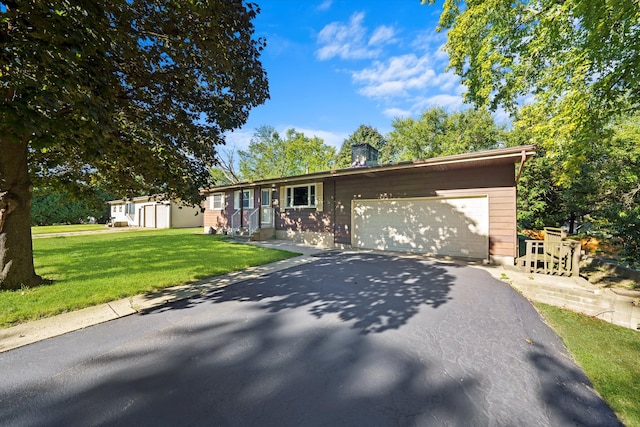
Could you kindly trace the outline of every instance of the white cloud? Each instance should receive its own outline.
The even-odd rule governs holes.
[[[429,53],[418,58],[414,53],[390,58],[385,62],[375,61],[371,67],[352,73],[352,77],[355,82],[363,85],[359,92],[365,96],[375,98],[386,98],[414,96],[428,89],[439,89],[443,91],[456,93],[459,89],[459,78],[451,72],[443,73],[437,73],[433,68],[433,61]]]
[[[395,30],[391,27],[382,25],[376,29],[371,36],[368,43],[369,46],[381,45],[382,44],[387,44],[394,41]]]
[[[411,44],[412,48],[419,51],[431,52],[433,53],[442,48],[447,40],[447,32],[442,32],[438,33],[434,28],[426,30],[420,31],[416,33]]]
[[[302,133],[306,136],[311,138],[315,136],[323,140],[325,144],[335,147],[338,149],[340,148],[344,140],[348,137],[348,133],[338,133],[330,131],[314,129],[310,129],[301,127],[293,126],[288,126],[288,127],[280,129],[279,132],[282,136],[285,134],[287,129],[293,128],[297,131]]]
[[[337,22],[333,22],[325,26],[318,35],[317,39],[317,43],[320,47],[316,51],[317,58],[321,60],[327,60],[337,57],[344,59],[360,59],[375,58],[381,54],[380,46],[393,42],[395,33],[394,28],[387,26],[381,26],[375,29],[366,42],[368,30],[363,24],[365,14],[361,12],[353,14],[348,23]]]
[[[414,104],[414,111],[422,111],[429,108],[434,107],[441,107],[449,111],[459,111],[464,104],[462,95],[440,94],[435,95],[427,97],[421,99]]]
[[[498,107],[492,114],[493,117],[495,121],[498,125],[504,125],[510,128],[512,124],[512,118],[508,112],[501,107]]]
[[[320,11],[325,11],[329,9],[332,5],[333,1],[331,0],[324,0],[316,9]]]
[[[402,118],[408,117],[412,115],[412,112],[408,110],[404,110],[399,108],[388,108],[383,111],[383,114],[387,117],[394,119],[399,117]]]
[[[308,128],[292,125],[280,125],[275,127],[280,136],[284,137],[288,129],[294,129],[299,132],[310,138],[317,137],[323,140],[325,144],[335,147],[338,149],[341,147],[343,141],[348,137],[348,133],[338,133],[326,130]],[[225,133],[226,145],[216,147],[219,152],[223,154],[230,149],[235,150],[237,157],[237,152],[242,150],[246,151],[250,144],[251,140],[255,133],[255,129],[249,130],[241,130],[243,129]]]
[[[235,148],[236,151],[245,150],[249,147],[250,141],[254,134],[255,130],[245,130],[241,129],[231,132],[227,132],[224,134],[226,142],[225,146],[217,147],[219,152],[220,151],[230,148]]]

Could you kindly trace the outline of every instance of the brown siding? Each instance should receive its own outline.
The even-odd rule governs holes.
[[[372,199],[472,195],[487,194],[489,198],[489,238],[491,255],[516,256],[516,240],[515,181],[513,164],[488,168],[475,168],[438,172],[424,172],[420,170],[408,171],[394,171],[364,176],[346,177],[339,180],[336,185],[335,243],[351,245],[351,200],[356,199]]]
[[[316,208],[304,208],[284,209],[285,204],[284,195],[280,195],[280,188],[278,188],[279,207],[275,210],[276,220],[276,229],[280,230],[295,231],[326,232],[333,232],[332,217],[332,210],[333,184],[331,181],[323,181],[323,210],[318,212]],[[305,183],[296,183],[296,185],[312,184],[318,181],[312,181]]]
[[[467,168],[444,171],[427,171],[423,169],[378,172],[354,176],[323,179],[323,211],[319,212],[315,209],[284,209],[285,202],[284,195],[280,194],[280,186],[276,187],[274,197],[274,209],[276,230],[323,232],[333,232],[335,244],[351,245],[351,201],[355,199],[374,199],[420,197],[449,197],[465,195],[489,195],[489,251],[490,255],[516,256],[517,245],[516,232],[516,202],[515,173],[513,163],[498,166]],[[204,221],[206,226],[229,225],[230,218],[235,210],[233,206],[234,199],[233,192],[229,191],[227,195],[227,209],[222,213],[210,210],[207,202]],[[254,187],[254,207],[259,207],[260,187]],[[245,225],[247,215],[245,211]]]

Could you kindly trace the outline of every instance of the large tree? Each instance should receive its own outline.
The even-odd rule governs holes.
[[[383,156],[390,161],[408,161],[448,155],[458,154],[500,147],[502,143],[503,133],[502,127],[498,126],[489,112],[485,109],[474,110],[470,109],[459,112],[449,113],[439,107],[434,107],[424,111],[418,119],[410,118],[397,118],[393,123],[394,128],[387,137],[387,143],[383,150]]]
[[[33,0],[16,1],[0,0],[0,285],[0,289],[14,289],[39,283],[40,279],[34,272],[29,224],[32,181],[44,181],[79,193],[96,183],[118,196],[127,197],[144,193],[161,193],[195,203],[199,200],[198,187],[206,182],[215,157],[215,145],[223,143],[223,132],[244,125],[250,109],[268,99],[267,80],[259,59],[265,40],[254,38],[252,20],[259,11],[256,5],[242,1],[144,0],[132,2],[124,0],[66,1]]]
[[[242,179],[250,181],[255,180],[304,174],[325,171],[332,169],[335,156],[335,149],[325,144],[323,140],[317,137],[308,137],[294,129],[288,129],[283,139],[272,126],[261,126],[256,130],[246,151],[239,151],[239,166]]]
[[[357,144],[367,143],[378,150],[380,155],[387,142],[384,137],[377,129],[367,125],[360,125],[348,138],[344,140],[342,145],[337,155],[335,167],[337,169],[341,169],[350,167],[352,160],[351,156],[352,150],[352,145]],[[381,157],[379,159],[379,163],[383,163],[387,161]]]
[[[446,0],[438,29],[448,29],[448,40],[445,47],[450,59],[449,68],[453,69],[468,89],[466,98],[477,106],[504,107],[514,113],[522,102],[532,98],[548,116],[547,126],[554,131],[535,133],[534,142],[545,145],[549,151],[563,150],[570,153],[564,168],[570,174],[580,171],[580,155],[591,149],[612,118],[635,111],[640,107],[640,3],[636,0],[484,0],[478,1]],[[436,0],[421,0],[425,3],[434,4]]]

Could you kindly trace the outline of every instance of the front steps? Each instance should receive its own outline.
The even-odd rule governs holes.
[[[232,231],[231,235],[235,240],[244,241],[259,241],[270,240],[275,238],[275,228],[260,228],[251,233],[248,227],[243,227]]]

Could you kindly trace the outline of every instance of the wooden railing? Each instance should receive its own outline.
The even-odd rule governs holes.
[[[561,229],[547,227],[545,230],[545,236],[544,240],[526,240],[526,255],[519,258],[519,263],[522,264],[526,272],[531,273],[536,273],[566,275],[579,275],[579,266],[581,251],[580,241],[566,239]]]

